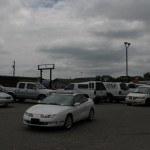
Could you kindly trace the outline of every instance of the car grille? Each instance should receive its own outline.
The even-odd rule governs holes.
[[[35,125],[47,125],[49,123],[45,122],[40,122],[40,120],[38,119],[32,118],[31,121],[27,121],[27,123]]]
[[[4,97],[7,99],[11,99],[11,97]]]
[[[129,96],[129,99],[134,100],[138,97],[135,97]]]

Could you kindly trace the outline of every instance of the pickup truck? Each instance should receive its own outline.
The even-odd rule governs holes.
[[[15,102],[16,100],[20,101],[24,101],[26,99],[41,100],[48,96],[49,95],[54,92],[54,90],[50,90],[45,88],[42,84],[34,82],[18,82],[16,88],[6,87],[2,87],[2,91],[12,96]]]
[[[90,81],[86,82],[76,83],[71,83],[65,87],[65,89],[56,90],[59,92],[64,92],[68,93],[70,92],[77,93],[75,92],[80,93],[81,93],[88,96],[88,97],[92,98],[95,103],[95,104],[100,102],[100,100],[105,100],[107,95],[106,89],[104,85],[101,81]]]

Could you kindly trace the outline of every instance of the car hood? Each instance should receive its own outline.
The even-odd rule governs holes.
[[[148,94],[138,93],[130,93],[126,96],[139,97],[144,97]]]
[[[10,95],[2,92],[0,92],[0,96],[5,97],[10,97]]]
[[[27,110],[28,113],[41,114],[56,114],[66,111],[72,107],[70,106],[66,106],[54,105],[50,105],[38,104],[36,105],[35,105],[31,107]]]

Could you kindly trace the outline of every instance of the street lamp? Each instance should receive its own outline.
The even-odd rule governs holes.
[[[124,42],[126,49],[126,76],[128,79],[128,48],[131,44],[127,42]]]

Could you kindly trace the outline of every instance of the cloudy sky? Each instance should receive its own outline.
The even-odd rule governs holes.
[[[143,74],[150,71],[150,9],[150,0],[68,0],[1,0],[0,3],[0,75],[12,75],[13,71],[12,66],[14,60],[16,64],[16,76],[26,76],[33,77],[41,75],[37,68],[39,64],[55,64],[55,68],[52,72],[52,78],[64,78],[91,77],[99,75],[110,75],[114,77],[120,76],[126,74],[126,53],[124,42],[130,42],[131,44],[128,50],[128,57],[129,75],[133,76],[135,75],[139,75],[143,76]],[[49,78],[49,71],[44,71],[42,75],[46,78]]]

